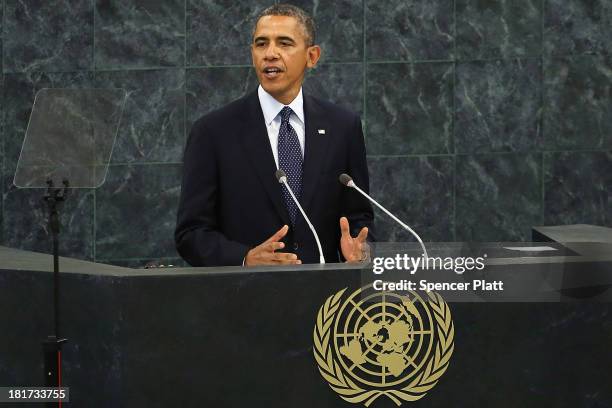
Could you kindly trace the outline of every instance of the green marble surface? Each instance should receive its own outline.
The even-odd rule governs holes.
[[[363,117],[364,109],[364,98],[363,63],[347,63],[345,64],[321,64],[315,70],[311,70],[306,78],[304,85],[304,92],[325,100],[335,103],[359,114]]]
[[[547,149],[575,150],[588,149],[612,149],[612,56],[575,56],[564,58],[553,58],[545,62],[544,71],[544,119],[543,123],[545,144]]]
[[[96,257],[103,259],[146,258],[157,259],[167,257],[178,257],[174,245],[174,228],[176,220],[175,210],[178,204],[180,190],[181,164],[156,164],[154,165],[110,165],[106,183],[96,191]]]
[[[544,199],[545,213],[545,225],[558,225],[576,223],[589,223],[597,225],[612,225],[612,151],[608,152],[570,152],[548,153],[544,155],[544,169],[545,195]]]
[[[455,97],[455,121],[454,132],[456,153],[522,152],[539,151],[542,143],[540,122],[541,116],[541,68],[538,60],[514,60],[510,61],[494,60],[496,61],[458,63],[457,70]]]
[[[372,158],[368,160],[371,184],[371,195],[382,202],[384,207],[413,228],[421,237],[422,241],[452,241],[454,234],[454,227],[453,179],[454,165],[452,156],[439,156],[437,157],[390,157]],[[375,210],[376,222],[375,228],[377,240],[388,242],[414,241],[414,237],[381,211]]]
[[[456,183],[456,239],[460,241],[486,241],[498,236],[500,240],[519,241],[529,240],[532,225],[542,225],[542,199],[541,178],[542,154],[524,154],[475,155],[462,157],[457,163]]]
[[[452,94],[453,90],[453,65],[448,63],[426,64],[378,64],[370,63],[367,68],[366,114],[367,134],[366,144],[369,155],[428,154],[445,154],[451,152],[451,143],[453,112]]]
[[[112,157],[112,163],[181,162],[185,139],[185,69],[163,69],[165,70],[127,71],[104,71],[96,73],[96,84],[101,87],[115,87],[125,89],[128,94]]]
[[[254,70],[249,67],[232,67],[230,68],[208,68],[188,69],[186,75],[186,88],[187,120],[186,129],[190,129],[192,124],[200,117],[231,102],[232,101],[246,95],[256,89],[258,82]],[[219,84],[227,84],[230,85],[221,87]]]
[[[4,43],[3,68],[4,72],[56,71],[87,70],[93,68],[93,2],[88,0],[50,0],[42,2],[30,0],[22,1],[4,1]]]
[[[457,36],[457,59],[468,60],[487,58],[509,58],[525,56],[536,56],[541,53],[542,41],[542,1],[538,0],[456,0]]]
[[[608,0],[573,1],[561,0],[545,0],[544,36],[544,50],[549,55],[567,55],[589,53],[604,53],[609,55],[612,50],[612,3]]]
[[[158,66],[184,66],[185,60],[185,0],[145,1],[121,1],[95,0],[95,65],[96,69],[119,69]]]
[[[417,0],[393,0],[387,1],[365,0],[366,10],[366,56],[369,61],[386,60],[399,61],[434,60],[447,60],[454,57],[454,37],[453,0],[437,0],[425,2]]]

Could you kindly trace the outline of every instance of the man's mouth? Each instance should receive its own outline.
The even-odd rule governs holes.
[[[267,67],[263,69],[264,76],[269,79],[271,79],[275,78],[279,75],[280,75],[282,71],[283,70],[277,67]]]

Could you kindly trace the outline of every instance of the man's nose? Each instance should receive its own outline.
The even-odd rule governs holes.
[[[278,58],[278,53],[276,48],[274,44],[270,43],[266,49],[265,51],[264,58],[267,60],[273,60]]]

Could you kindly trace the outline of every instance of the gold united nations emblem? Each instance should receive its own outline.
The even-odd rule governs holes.
[[[359,289],[342,301],[346,288],[329,297],[319,311],[314,331],[314,354],[320,373],[330,386],[344,400],[369,406],[379,397],[386,396],[399,406],[404,401],[414,401],[421,398],[434,387],[447,368],[454,348],[454,327],[449,307],[439,294],[432,292],[423,295],[410,291],[401,294],[385,291],[376,291],[370,285]]]

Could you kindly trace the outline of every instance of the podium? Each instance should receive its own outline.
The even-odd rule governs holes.
[[[357,289],[363,284],[363,269],[349,264],[301,265],[295,267],[131,269],[61,258],[63,286],[61,305],[64,312],[63,331],[71,340],[63,352],[64,365],[62,371],[65,385],[70,387],[70,406],[79,407],[353,407],[332,391],[320,374],[313,356],[313,329],[319,308],[330,295],[343,288]],[[491,276],[532,276],[534,265],[582,265],[580,270],[599,270],[596,285],[558,275],[575,273],[566,267],[545,269],[547,281],[568,284],[569,292],[531,294],[528,301],[477,299],[467,301],[448,299],[455,326],[455,350],[448,370],[424,399],[403,406],[437,407],[448,406],[544,407],[612,406],[612,350],[612,289],[612,251],[594,260],[591,253],[557,256],[492,258]],[[52,299],[51,256],[0,247],[0,324],[0,386],[41,385],[42,355],[33,352],[53,324],[48,320]],[[379,399],[372,407],[395,407],[391,400]],[[586,288],[594,290],[589,296],[570,290]]]

